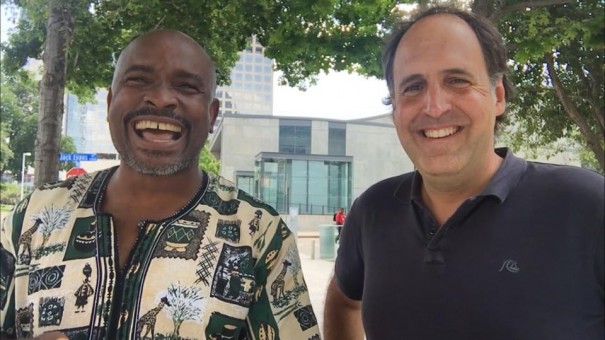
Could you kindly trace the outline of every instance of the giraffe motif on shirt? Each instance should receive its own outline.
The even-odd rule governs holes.
[[[156,307],[150,310],[140,318],[137,327],[137,338],[140,339],[145,338],[150,331],[151,333],[151,339],[154,340],[155,338],[155,333],[154,331],[157,315],[163,308],[166,305],[171,306],[167,298],[168,297],[163,297],[159,303]],[[144,327],[146,327],[145,333],[142,337],[141,335]]]
[[[280,297],[284,297],[284,287],[285,283],[284,278],[286,274],[287,270],[287,269],[292,263],[287,260],[283,260],[283,267],[281,271],[273,282],[271,286],[271,295],[272,295],[274,299],[278,299]]]
[[[25,255],[26,250],[30,259],[31,257],[31,249],[32,235],[37,231],[39,227],[42,223],[42,221],[40,218],[36,218],[34,225],[29,229],[22,234],[19,239],[17,249],[20,249],[21,245],[23,248],[21,255],[20,253],[20,257],[24,257]]]

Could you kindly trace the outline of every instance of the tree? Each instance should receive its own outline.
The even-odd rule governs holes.
[[[203,314],[202,315],[204,301],[201,292],[195,286],[182,286],[178,281],[175,285],[173,282],[167,290],[167,298],[170,303],[171,304],[165,307],[173,321],[174,329],[172,336],[175,339],[179,339],[179,330],[184,320],[199,320],[202,318]]]
[[[66,136],[62,136],[61,139],[60,145],[60,149],[61,153],[75,153],[77,152],[75,144],[72,137]],[[76,166],[77,165],[73,162],[69,161],[70,162],[62,162],[59,166],[60,170],[66,171]]]
[[[2,145],[2,159],[0,175],[9,170],[20,181],[22,156],[24,152],[33,152],[34,148],[34,144],[37,128],[37,117],[38,105],[37,86],[31,74],[24,71],[20,71],[12,75],[7,75],[2,71],[0,98],[0,116],[2,127],[1,141]],[[32,165],[32,157],[26,158],[26,166]],[[9,149],[5,155],[4,148]],[[12,155],[12,157],[6,157],[4,156]]]
[[[0,176],[8,170],[21,181],[22,154],[26,152],[33,152],[38,128],[38,108],[39,98],[37,94],[37,84],[33,79],[33,75],[23,70],[13,75],[7,75],[2,72],[1,85],[0,119],[2,128],[0,142],[2,150],[0,157]],[[66,153],[73,153],[77,151],[72,138],[67,136],[61,136],[60,151]],[[61,163],[60,170],[67,170],[74,166],[73,162]],[[33,166],[33,161],[32,157],[26,157],[26,166]]]
[[[96,88],[110,85],[115,55],[134,37],[153,28],[170,28],[184,31],[204,45],[217,65],[220,83],[227,82],[230,69],[238,58],[238,52],[246,47],[246,39],[254,33],[266,48],[266,55],[276,60],[276,67],[283,72],[282,84],[305,88],[320,71],[345,70],[381,77],[380,55],[386,36],[402,13],[394,9],[396,5],[415,1],[373,0],[327,0],[323,1],[291,0],[278,1],[268,0],[210,1],[187,0],[167,2],[157,1],[144,2],[112,0],[99,1],[71,0],[61,1],[64,17],[73,20],[52,21],[43,0],[2,0],[21,6],[26,14],[4,48],[5,56],[3,67],[13,71],[23,65],[27,57],[40,58],[44,37],[56,37],[49,32],[58,28],[64,40],[66,73],[65,84],[81,99],[91,98]],[[511,48],[518,77],[516,81],[524,95],[510,105],[517,121],[519,135],[532,135],[542,145],[562,136],[582,141],[591,149],[604,169],[603,146],[603,89],[602,68],[594,67],[603,64],[603,1],[584,2],[568,0],[523,1],[515,0],[477,0],[472,3],[473,10],[497,22]],[[40,122],[51,132],[61,112],[44,110],[50,118],[41,118]],[[56,165],[46,161],[47,173],[57,174]],[[59,144],[58,138],[49,138],[49,144]],[[54,153],[59,148],[54,146],[43,152]],[[414,2],[426,5],[434,1],[422,0]],[[49,19],[48,30],[43,20]]]
[[[210,1],[187,0],[168,2],[157,1],[143,2],[111,0],[101,1],[70,0],[46,2],[42,0],[4,0],[3,2],[20,6],[26,15],[19,21],[15,32],[4,47],[6,69],[13,71],[23,66],[27,58],[43,58],[45,71],[41,89],[40,126],[36,154],[36,185],[56,179],[58,173],[56,160],[59,148],[58,128],[62,115],[62,98],[64,85],[81,98],[90,98],[95,89],[110,84],[115,54],[137,35],[154,28],[170,28],[184,31],[204,45],[217,65],[220,83],[227,82],[230,69],[238,58],[238,52],[246,48],[246,39],[255,33],[267,48],[267,55],[276,59],[278,68],[285,72],[283,83],[304,86],[305,81],[322,70],[360,69],[369,74],[379,74],[379,49],[375,45],[380,42],[383,30],[381,24],[395,2],[382,0],[367,1],[317,2],[311,5],[305,0],[274,1],[270,0]]]
[[[207,140],[206,144],[200,153],[199,163],[199,167],[204,170],[210,173],[218,175],[220,171],[220,161],[217,160],[211,152],[208,147],[209,142]]]
[[[58,180],[58,161],[60,148],[61,126],[63,115],[63,106],[67,67],[67,51],[74,31],[74,12],[76,6],[83,4],[83,1],[73,0],[48,0],[48,13],[47,32],[43,55],[44,71],[40,85],[40,100],[38,122],[38,130],[35,143],[35,161],[34,170],[35,186],[37,187],[45,183]]]
[[[590,150],[601,172],[605,171],[605,130],[603,62],[605,55],[605,6],[603,1],[492,1],[474,1],[473,9],[497,22],[507,42],[513,62],[514,77],[518,90],[518,97],[510,103],[512,143],[514,149],[525,148],[534,149],[547,145],[552,145],[562,139],[573,141]]]
[[[4,137],[8,135],[8,125],[3,122],[0,122],[0,176],[1,178],[10,161],[14,158],[14,154],[10,148],[8,144],[8,138]]]

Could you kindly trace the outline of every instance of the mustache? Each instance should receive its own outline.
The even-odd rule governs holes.
[[[147,107],[137,110],[131,111],[125,115],[124,120],[125,124],[127,124],[133,119],[140,116],[152,116],[172,119],[177,121],[183,125],[188,131],[192,127],[190,122],[184,118],[176,114],[173,109],[160,109],[151,107]]]

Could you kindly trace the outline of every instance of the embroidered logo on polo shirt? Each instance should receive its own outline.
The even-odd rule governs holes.
[[[510,272],[515,274],[519,272],[519,270],[520,270],[516,261],[511,259],[508,259],[504,261],[503,264],[500,269],[499,272],[501,272],[505,269]]]

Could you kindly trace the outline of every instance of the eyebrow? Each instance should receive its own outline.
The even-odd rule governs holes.
[[[137,71],[148,73],[153,73],[154,69],[150,66],[144,65],[135,64],[130,66],[125,70],[123,74],[127,74],[133,72],[139,72]]]
[[[154,69],[152,66],[136,64],[128,67],[124,72],[124,74],[129,74],[127,73],[135,72],[154,73]],[[176,70],[173,75],[178,78],[192,79],[202,83],[204,83],[202,76],[189,72],[182,70]]]
[[[191,79],[201,83],[201,84],[205,84],[204,79],[203,77],[197,74],[196,74],[182,70],[178,70],[174,72],[174,76],[178,78]]]
[[[466,70],[461,68],[450,68],[452,69],[447,69],[440,72],[443,75],[462,75],[474,78],[474,76]],[[417,73],[419,74],[412,74],[402,79],[399,83],[399,87],[402,87],[409,83],[416,81],[421,81],[425,79],[424,75]]]
[[[399,88],[404,87],[405,85],[414,81],[424,80],[425,77],[423,75],[419,74],[414,74],[407,76],[400,81],[399,84]]]

